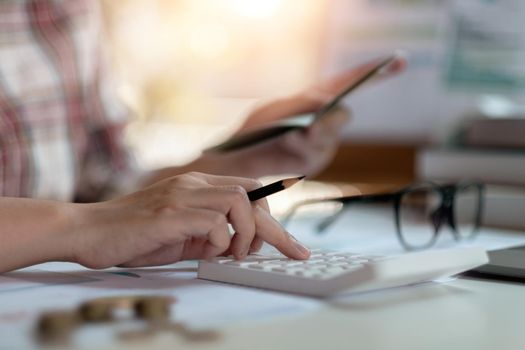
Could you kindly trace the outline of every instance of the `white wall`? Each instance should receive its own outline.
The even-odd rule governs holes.
[[[454,1],[423,0],[419,1],[382,0],[332,0],[326,27],[327,31],[321,69],[321,76],[329,76],[369,58],[381,56],[397,49],[405,49],[408,53],[408,69],[404,74],[388,81],[368,85],[347,99],[346,103],[351,107],[355,115],[354,120],[346,131],[347,138],[355,139],[379,139],[383,141],[408,142],[440,139],[448,127],[456,123],[464,115],[479,105],[478,101],[484,94],[480,91],[470,91],[463,89],[452,89],[445,83],[445,73],[451,40],[451,11]],[[516,2],[520,0],[505,0],[504,2]],[[478,0],[461,0],[473,2]]]

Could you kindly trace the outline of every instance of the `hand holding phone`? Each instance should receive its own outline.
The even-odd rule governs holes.
[[[366,71],[330,101],[317,110],[315,113],[309,113],[271,123],[264,127],[260,127],[245,131],[222,143],[206,150],[214,152],[225,152],[232,151],[253,145],[281,135],[290,131],[300,129],[306,128],[327,114],[340,103],[342,99],[375,76],[392,63],[399,58],[400,54],[394,54],[382,60],[376,65]]]

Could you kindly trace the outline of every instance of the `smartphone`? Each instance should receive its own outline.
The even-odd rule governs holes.
[[[342,99],[379,73],[385,67],[394,61],[400,55],[394,54],[382,60],[378,64],[367,71],[355,81],[348,86],[344,90],[314,113],[305,114],[285,119],[277,122],[271,123],[264,127],[261,127],[243,132],[220,144],[207,149],[206,151],[219,152],[224,152],[237,150],[246,147],[251,146],[294,130],[307,128],[311,124],[320,119],[338,105]]]

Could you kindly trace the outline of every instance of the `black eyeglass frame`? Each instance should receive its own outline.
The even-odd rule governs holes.
[[[318,224],[317,229],[318,233],[322,234],[325,229],[338,219],[341,213],[345,211],[345,207],[352,204],[367,204],[393,202],[394,208],[394,216],[397,238],[405,250],[418,250],[425,249],[435,244],[441,228],[444,223],[448,224],[456,241],[472,239],[477,235],[482,223],[482,219],[484,206],[484,193],[485,189],[483,184],[478,182],[468,182],[465,181],[451,184],[438,184],[430,182],[417,183],[391,193],[359,195],[329,198],[307,200],[297,203],[289,209],[287,213],[284,217],[283,224],[286,225],[301,206],[326,202],[339,202],[344,206],[340,211],[324,220]],[[411,245],[405,238],[402,233],[400,214],[401,208],[401,202],[404,196],[419,190],[426,190],[435,191],[440,194],[441,202],[435,211],[432,216],[433,223],[435,230],[432,237],[427,244],[419,246]],[[463,189],[472,187],[475,188],[478,194],[478,198],[477,209],[473,223],[474,227],[470,235],[466,237],[462,237],[457,230],[454,214],[454,200],[457,192]]]

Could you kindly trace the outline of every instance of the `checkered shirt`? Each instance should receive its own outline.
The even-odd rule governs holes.
[[[132,162],[122,143],[122,132],[126,122],[127,110],[120,105],[105,71],[102,51],[99,9],[95,0],[0,0],[0,193],[4,196],[41,198],[68,201],[94,201],[123,188],[133,172]]]

